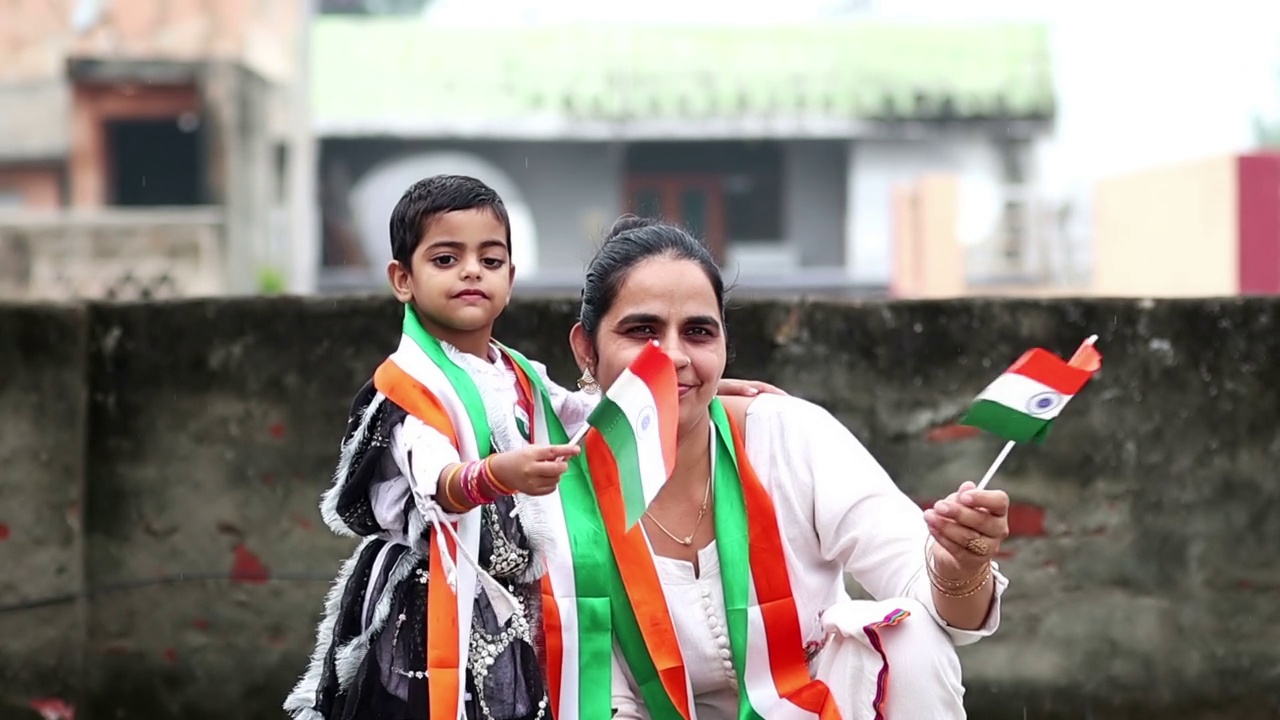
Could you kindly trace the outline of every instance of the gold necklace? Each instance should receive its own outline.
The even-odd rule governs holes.
[[[709,475],[707,482],[703,500],[692,532],[686,537],[682,539],[672,533],[662,525],[652,513],[647,510],[644,513],[655,525],[659,529],[674,541],[683,546],[687,547],[692,545],[693,540],[708,509],[711,486],[711,479]]]

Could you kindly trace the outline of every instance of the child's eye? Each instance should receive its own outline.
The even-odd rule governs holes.
[[[454,256],[448,255],[443,255],[432,258],[431,262],[435,265],[441,267],[447,267],[455,263],[457,260]]]
[[[481,260],[485,267],[492,269],[500,269],[505,265],[505,261],[500,258],[485,258]]]

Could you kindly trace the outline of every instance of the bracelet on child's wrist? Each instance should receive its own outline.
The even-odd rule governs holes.
[[[455,464],[446,477],[443,486],[446,500],[457,510],[467,510],[466,503],[457,499],[454,495],[452,489],[453,482],[458,476],[465,466],[461,463]]]
[[[507,496],[516,494],[515,492],[500,482],[493,471],[491,465],[492,455],[484,460],[481,469],[483,479],[492,491],[495,496],[505,495]]]
[[[487,491],[482,485],[483,461],[474,461],[468,464],[465,472],[463,485],[464,493],[476,506],[491,503],[497,496]]]

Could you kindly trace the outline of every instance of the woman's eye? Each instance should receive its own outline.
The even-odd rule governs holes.
[[[656,333],[652,326],[635,326],[628,330],[628,334],[639,335],[651,335]]]

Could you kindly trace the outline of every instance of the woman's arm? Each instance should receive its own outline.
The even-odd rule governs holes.
[[[746,425],[754,462],[758,452],[766,452],[774,467],[767,471],[792,479],[792,489],[778,488],[778,492],[792,492],[799,511],[812,518],[823,559],[838,563],[876,599],[910,596],[931,610],[959,645],[993,633],[998,623],[999,596],[1007,582],[991,564],[992,573],[979,590],[963,598],[949,597],[933,585],[926,563],[926,545],[930,536],[922,511],[895,484],[866,448],[832,415],[816,405],[796,398],[757,398]],[[766,468],[756,467],[762,475]]]

